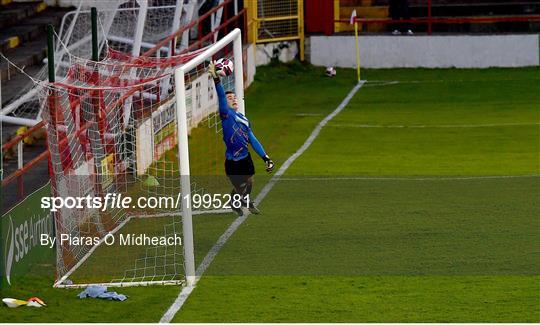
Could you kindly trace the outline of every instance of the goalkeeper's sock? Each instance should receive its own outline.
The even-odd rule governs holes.
[[[253,183],[249,182],[250,183],[247,183],[245,190],[245,195],[250,195],[252,191]]]
[[[230,205],[232,210],[239,216],[243,216],[243,211],[242,207],[237,208],[235,207],[234,206],[234,195],[238,194],[236,190],[236,189],[233,188],[230,194],[231,196],[231,200]]]
[[[251,203],[251,195],[253,184],[251,183],[247,183],[244,189],[244,192],[243,199],[246,204],[246,197],[249,196]]]

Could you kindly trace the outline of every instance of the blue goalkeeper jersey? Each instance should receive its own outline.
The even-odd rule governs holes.
[[[250,143],[257,154],[262,158],[267,155],[266,154],[262,146],[252,131],[248,119],[242,114],[229,107],[224,89],[221,83],[216,83],[216,91],[218,96],[219,110],[223,132],[223,137],[226,147],[226,159],[237,161],[247,157],[249,153],[248,148],[248,144]]]

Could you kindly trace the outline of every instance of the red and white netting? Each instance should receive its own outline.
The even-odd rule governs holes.
[[[69,57],[69,65],[64,78],[41,88],[42,117],[46,124],[51,161],[51,182],[53,196],[62,198],[101,197],[120,195],[132,197],[134,201],[127,207],[109,206],[105,209],[91,208],[61,208],[55,214],[57,239],[62,236],[76,238],[95,237],[97,241],[84,243],[62,242],[57,244],[57,286],[75,284],[105,283],[117,285],[182,282],[184,277],[182,246],[151,246],[123,247],[117,242],[113,245],[104,244],[107,234],[119,235],[136,234],[170,236],[182,233],[182,223],[179,217],[181,205],[149,209],[136,204],[140,197],[177,197],[180,192],[177,115],[175,99],[174,70],[202,54],[205,49],[162,58],[152,57],[135,57],[107,47],[104,59],[98,62],[74,56]],[[185,99],[187,108],[190,158],[193,193],[223,192],[227,190],[226,182],[218,176],[223,175],[223,152],[222,135],[213,81],[205,70],[211,57],[185,74]],[[223,79],[226,90],[234,90],[234,75]],[[219,56],[233,56],[232,44],[220,50]]]

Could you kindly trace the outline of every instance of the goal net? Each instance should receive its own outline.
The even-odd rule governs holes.
[[[42,86],[40,99],[43,106],[42,117],[46,124],[48,145],[51,154],[52,194],[65,204],[54,212],[56,232],[57,270],[56,288],[100,284],[114,286],[193,283],[195,279],[195,255],[192,216],[213,213],[228,213],[223,203],[207,204],[205,197],[228,193],[230,189],[223,172],[224,147],[214,84],[206,69],[210,60],[228,56],[235,64],[235,74],[221,79],[226,91],[234,91],[239,99],[239,107],[243,111],[243,67],[240,29],[236,29],[211,46],[190,53],[162,58],[138,58],[108,48],[105,60],[97,62],[73,56],[65,78]],[[122,198],[130,198],[130,204],[123,204]],[[95,204],[99,198],[102,205]]]
[[[156,43],[167,37],[179,28],[180,24],[184,24],[192,19],[185,10],[190,7],[176,0],[158,0],[138,1],[132,0],[88,1],[81,0],[76,10],[68,12],[63,16],[58,33],[59,41],[54,52],[55,56],[55,72],[57,79],[66,77],[72,55],[84,58],[90,58],[92,53],[91,24],[91,6],[97,7],[99,26],[98,41],[100,52],[108,45],[117,50],[128,53],[141,53],[154,47]],[[16,99],[4,106],[0,113],[0,119],[11,123],[27,125],[33,125],[39,122],[41,112],[37,97],[38,89],[31,83],[20,90]],[[34,75],[34,79],[47,80],[48,70],[46,65]],[[167,56],[169,51],[169,47],[162,47],[157,51],[158,55]],[[142,9],[138,2],[147,4]],[[138,35],[139,25],[143,27]],[[195,1],[189,0],[188,5]]]

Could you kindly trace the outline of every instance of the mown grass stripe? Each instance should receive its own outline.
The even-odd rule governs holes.
[[[325,117],[315,128],[300,148],[292,155],[288,158],[269,181],[263,188],[256,198],[256,202],[261,202],[293,162],[305,152],[317,137],[322,129],[327,123],[344,109],[353,97],[365,82],[363,80],[353,87],[353,88],[335,110]],[[195,285],[226,242],[239,227],[247,218],[250,214],[245,214],[235,220],[213,246],[200,264],[196,271],[196,278]],[[182,290],[177,298],[161,318],[159,323],[169,323],[181,308],[193,290],[193,286],[185,286]]]

